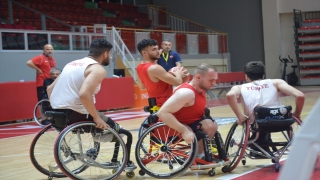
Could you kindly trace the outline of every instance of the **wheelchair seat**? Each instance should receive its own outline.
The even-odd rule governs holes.
[[[51,122],[52,126],[56,128],[58,131],[62,131],[66,126],[67,128],[68,122],[67,113],[64,111],[46,111],[45,114],[50,117],[51,117]]]
[[[291,106],[276,107],[274,108],[263,107],[259,106],[261,107],[255,107],[254,109],[255,121],[257,124],[259,128],[259,130],[267,132],[277,132],[287,130],[289,130],[291,123],[292,125],[295,121],[292,116],[291,112],[292,108]]]

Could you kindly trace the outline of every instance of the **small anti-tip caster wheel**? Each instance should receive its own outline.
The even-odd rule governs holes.
[[[222,169],[223,174],[224,173],[227,173],[228,171],[228,167],[226,166],[225,165]]]
[[[141,170],[139,170],[139,175],[144,176],[145,174],[145,172]]]
[[[126,172],[126,177],[129,178],[133,178],[135,175],[136,174],[132,171],[133,172]]]
[[[215,175],[215,171],[214,170],[210,170],[208,173],[208,175],[212,177],[213,176]]]
[[[279,172],[280,168],[280,164],[278,163],[277,162],[274,166],[276,172]]]

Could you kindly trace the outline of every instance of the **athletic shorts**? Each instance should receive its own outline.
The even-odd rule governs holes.
[[[188,125],[192,130],[194,133],[195,133],[200,130],[201,132],[202,128],[202,124],[200,122],[206,119],[210,119],[209,118],[204,116],[205,117],[203,117],[200,119],[191,124],[188,124]],[[216,120],[213,119],[212,121],[214,122]]]
[[[89,114],[82,114],[72,110],[68,109],[54,109],[54,111],[64,112],[67,116],[69,121],[68,124],[69,125],[77,122],[86,121],[93,121],[93,117]],[[120,125],[115,122],[110,118],[106,116],[101,112],[98,112],[99,117],[104,121],[112,128],[116,130],[118,132],[121,127]]]

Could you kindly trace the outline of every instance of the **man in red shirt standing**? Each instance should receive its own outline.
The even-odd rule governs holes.
[[[32,68],[36,70],[36,79],[37,93],[38,101],[40,101],[44,96],[44,92],[45,90],[43,86],[44,81],[46,78],[50,78],[50,71],[51,69],[56,67],[56,62],[52,56],[54,50],[52,45],[48,44],[44,45],[43,54],[37,56],[26,62],[27,65]]]
[[[194,142],[194,133],[198,131],[202,131],[208,135],[210,143],[215,135],[218,128],[217,123],[205,114],[206,104],[206,91],[210,89],[214,85],[215,85],[218,78],[218,73],[216,69],[212,66],[204,63],[196,67],[192,81],[188,83],[185,83],[175,89],[173,94],[162,106],[157,113],[157,115],[161,121],[171,128],[176,130],[182,134],[182,138],[189,144]],[[204,147],[201,139],[198,144],[198,157],[204,157]]]

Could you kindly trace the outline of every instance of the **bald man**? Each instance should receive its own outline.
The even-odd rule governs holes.
[[[37,93],[38,101],[40,101],[44,96],[44,90],[43,85],[44,81],[46,78],[50,78],[50,71],[51,69],[56,67],[56,62],[52,56],[54,50],[52,45],[51,44],[47,44],[44,46],[43,53],[43,54],[37,56],[27,61],[26,64],[30,67],[36,70],[36,79]]]

